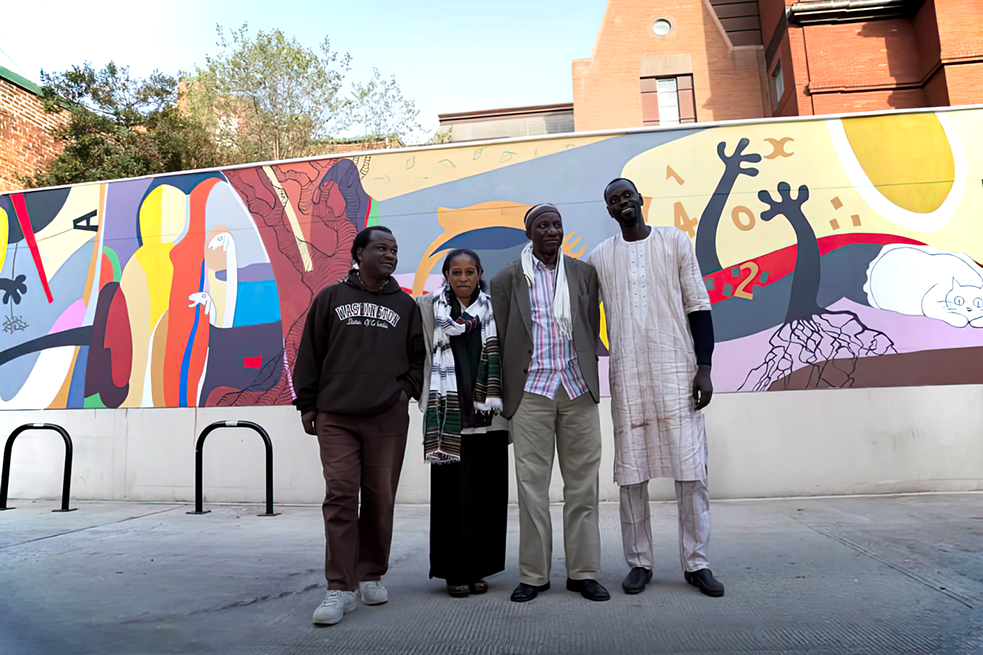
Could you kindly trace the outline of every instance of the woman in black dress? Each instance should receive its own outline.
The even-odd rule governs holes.
[[[489,297],[484,291],[480,258],[470,250],[455,250],[446,257],[442,269],[445,281],[440,289],[418,299],[422,312],[427,354],[420,405],[424,413],[424,449],[426,462],[431,463],[430,577],[445,579],[450,596],[460,597],[487,592],[488,585],[484,578],[504,570],[508,495],[508,422],[501,417],[500,358],[494,318]]]

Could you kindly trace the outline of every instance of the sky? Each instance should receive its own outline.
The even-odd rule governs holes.
[[[392,0],[311,1],[295,0],[255,1],[169,0],[158,3],[135,3],[130,0],[37,0],[25,2],[9,1],[0,20],[0,65],[39,83],[39,71],[60,72],[88,60],[98,68],[110,61],[129,66],[133,75],[142,77],[157,69],[172,75],[205,64],[205,55],[217,53],[216,23],[230,29],[248,21],[251,32],[278,28],[314,50],[328,35],[332,49],[352,55],[352,69],[347,79],[368,80],[375,66],[386,76],[395,75],[405,96],[416,101],[421,125],[430,133],[438,126],[436,114],[572,101],[571,60],[589,57],[603,16],[606,0],[498,0],[489,3],[470,0],[432,0],[421,3]]]

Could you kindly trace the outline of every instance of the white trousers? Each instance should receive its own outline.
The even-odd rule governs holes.
[[[679,548],[681,565],[684,571],[692,572],[709,567],[707,552],[711,531],[709,496],[705,481],[675,481],[678,515]],[[649,500],[648,481],[620,487],[620,509],[624,552],[629,568],[640,567],[653,570],[653,543]]]

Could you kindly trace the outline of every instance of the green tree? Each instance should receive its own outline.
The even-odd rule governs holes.
[[[419,113],[413,100],[405,99],[394,75],[387,78],[383,77],[378,69],[374,68],[372,77],[364,84],[354,82],[349,102],[356,131],[364,140],[377,139],[391,139],[397,142],[409,142],[411,136],[420,132],[422,127],[417,120]]]
[[[324,139],[348,127],[348,113],[340,92],[351,58],[331,50],[329,40],[326,36],[317,53],[277,29],[250,36],[246,23],[239,29],[226,31],[217,25],[219,53],[215,56],[206,56],[206,66],[196,68],[195,75],[185,82],[182,106],[208,128],[228,157],[237,162],[283,159],[307,155],[313,142]]]
[[[27,186],[40,187],[130,177],[219,165],[219,153],[202,125],[176,109],[177,85],[176,79],[156,71],[145,80],[130,77],[129,69],[111,62],[99,71],[87,62],[61,73],[49,74],[42,71],[42,96],[47,112],[69,111],[69,118],[51,133],[63,146],[63,152],[45,167],[21,179]]]

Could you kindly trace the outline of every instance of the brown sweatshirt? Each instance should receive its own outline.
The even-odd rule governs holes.
[[[370,416],[384,412],[398,401],[402,392],[411,398],[418,398],[421,392],[425,351],[420,310],[413,298],[403,291],[394,279],[390,278],[379,293],[366,290],[354,269],[344,281],[320,290],[309,309],[293,373],[293,384],[296,395],[294,403],[301,412],[315,410],[347,415]]]

